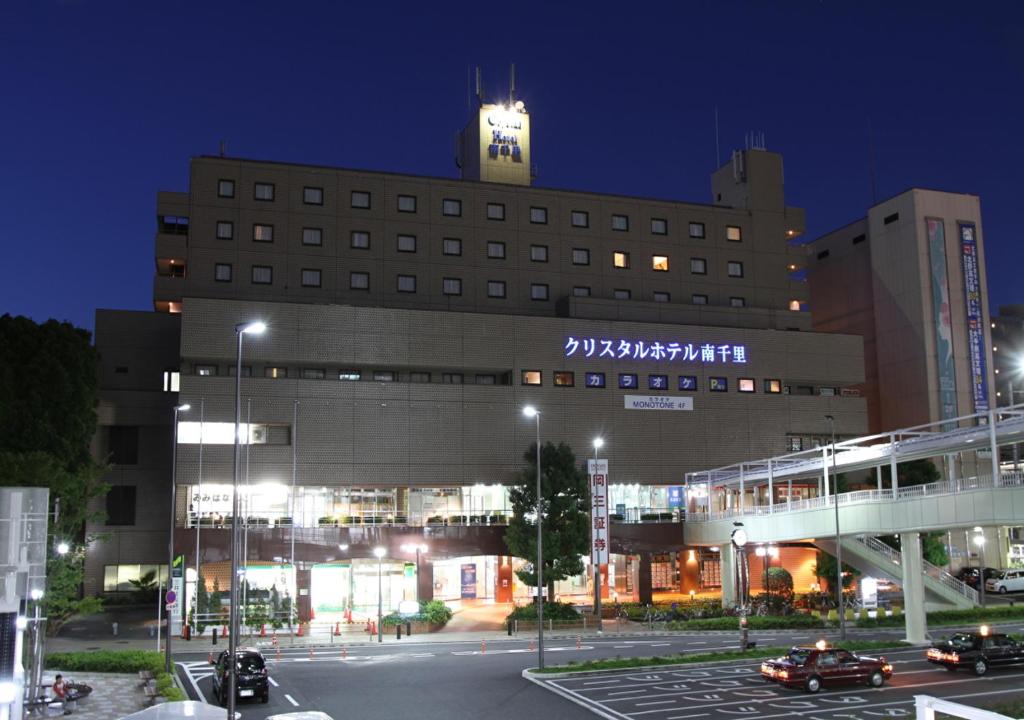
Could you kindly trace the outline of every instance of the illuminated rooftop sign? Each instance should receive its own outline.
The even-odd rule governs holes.
[[[564,354],[566,358],[577,356],[615,359],[650,360],[662,362],[674,362],[727,363],[744,364],[748,362],[746,346],[729,344],[704,344],[684,343],[676,341],[664,343],[657,341],[595,338],[591,337],[579,338],[569,336],[564,347]]]

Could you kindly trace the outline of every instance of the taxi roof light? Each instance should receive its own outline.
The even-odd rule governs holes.
[[[981,625],[979,629],[980,634],[983,636],[988,636],[990,632],[990,629],[988,625]]]
[[[815,643],[815,647],[819,650],[824,650],[828,648],[828,642],[824,639],[820,639]]]

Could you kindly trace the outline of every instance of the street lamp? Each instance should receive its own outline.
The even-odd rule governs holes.
[[[70,550],[70,545],[66,542],[60,542],[57,546],[57,553],[60,555],[66,555]]]
[[[839,511],[839,497],[838,478],[836,472],[836,446],[834,420],[832,415],[824,416],[829,421],[831,436],[832,479],[834,489],[835,535],[837,570],[837,601],[840,635],[840,640],[846,641],[846,632],[843,589],[842,556]]]
[[[603,632],[603,627],[601,611],[601,585],[600,564],[595,562],[593,570],[594,578],[594,613],[596,617],[597,633]],[[605,443],[603,438],[599,436],[593,439],[595,474],[597,473],[598,452],[597,451],[603,447]]]
[[[238,487],[240,419],[240,384],[242,373],[242,359],[243,339],[246,334],[261,335],[266,329],[266,324],[259,321],[236,324],[235,331],[237,341],[236,362],[235,413],[233,455],[233,482],[232,505],[231,544],[230,605],[228,647],[229,684],[228,689],[227,717],[235,718],[237,683],[237,662],[236,657],[238,626],[238,526],[239,506]]]
[[[982,527],[978,526],[973,529],[977,533],[974,538],[974,543],[979,549],[979,560],[980,564],[979,575],[979,583],[980,603],[983,608],[986,604],[985,585],[986,581],[985,572],[985,564],[984,548],[986,540],[983,531]]]
[[[415,600],[419,602],[418,593],[418,586],[420,574],[420,552],[426,553],[428,549],[428,545],[421,543],[407,543],[401,545],[402,551],[408,553],[415,553],[416,582],[415,585]]]
[[[373,554],[378,558],[378,616],[377,621],[378,639],[378,643],[382,643],[382,559],[386,552],[385,547],[374,547]]]
[[[174,536],[176,513],[176,466],[178,435],[178,417],[180,412],[186,412],[191,409],[189,404],[183,404],[173,407],[172,450],[171,481],[170,524],[168,547],[168,567],[167,584],[171,584],[173,573],[174,545]],[[167,615],[167,625],[165,655],[165,672],[171,673],[171,647],[172,625],[169,609]],[[62,543],[58,548],[58,553],[65,554],[67,550],[61,551],[61,547],[67,547],[66,543]],[[157,603],[162,603],[164,598],[159,598]],[[158,635],[160,629],[158,623]]]
[[[528,405],[523,408],[524,417],[536,419],[536,494],[537,557],[535,570],[536,574],[538,601],[537,609],[538,625],[538,662],[539,668],[544,669],[543,614],[543,562],[542,539],[542,508],[541,464],[540,425],[540,413],[534,406]]]

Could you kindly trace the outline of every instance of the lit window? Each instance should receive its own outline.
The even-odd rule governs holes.
[[[251,272],[251,282],[254,284],[272,284],[272,267],[268,266],[253,266]]]
[[[493,220],[498,220],[502,221],[505,220],[505,205],[500,203],[488,203],[486,209],[488,219]]]
[[[232,278],[232,265],[227,263],[215,263],[214,280],[220,282],[231,282]]]
[[[460,385],[464,383],[464,377],[462,373],[442,373],[442,384],[458,384]]]
[[[585,228],[589,227],[589,213],[584,211],[571,211],[571,226],[576,227]]]
[[[493,298],[506,298],[506,283],[503,281],[488,281],[487,286],[488,297]]]
[[[548,262],[548,247],[545,245],[531,245],[530,252],[530,259],[534,262]]]
[[[744,297],[737,297],[733,296],[735,297],[730,297],[730,306],[734,308],[744,308],[746,305]]]
[[[462,288],[461,279],[457,278],[443,278],[443,294],[449,296],[460,296],[462,293]]]
[[[585,386],[589,388],[602,388],[606,387],[606,382],[605,373],[601,372],[587,372],[585,375]]]
[[[351,247],[355,249],[369,249],[370,245],[370,236],[369,232],[361,231],[353,231],[351,234]]]
[[[705,258],[691,258],[690,262],[691,268],[691,274],[697,274],[706,275],[707,271],[707,262]]]
[[[494,385],[497,383],[497,379],[495,375],[491,374],[477,374],[475,377],[475,384],[482,385]]]
[[[704,223],[694,222],[689,222],[689,238],[696,238],[700,239],[705,237],[705,227]]]
[[[628,231],[629,227],[629,220],[628,216],[624,215],[612,214],[612,231]]]
[[[648,376],[648,388],[652,390],[660,390],[664,391],[668,389],[668,375],[653,374]]]
[[[274,379],[286,379],[288,376],[288,372],[286,367],[274,366],[267,366],[264,370],[264,377]]]
[[[203,365],[195,365],[195,374],[199,376],[209,377],[210,376],[217,376],[217,365]]]
[[[708,305],[708,296],[705,294],[693,294],[691,300],[693,305]]]
[[[738,391],[742,393],[754,393],[756,388],[755,380],[752,378],[739,378],[737,384]]]
[[[728,380],[724,377],[709,377],[709,390],[713,392],[728,392]]]
[[[801,304],[800,300],[791,300],[788,307],[790,311],[797,311],[797,312],[801,310]]]
[[[397,236],[397,250],[400,252],[412,253],[416,252],[416,236],[412,235],[401,234]]]
[[[764,392],[771,394],[781,394],[782,388],[781,380],[777,379],[764,379]]]
[[[548,213],[546,207],[530,207],[530,222],[533,224],[547,224],[548,220]]]
[[[678,389],[682,391],[696,392],[697,388],[697,376],[678,376]]]
[[[665,303],[670,302],[670,293],[662,291],[655,291],[653,294],[653,298],[654,302],[660,302]]]
[[[818,388],[818,394],[821,396],[836,396],[838,393],[838,389],[834,387],[823,386]]]
[[[491,259],[504,259],[506,256],[505,242],[496,242],[492,241],[487,243],[487,257]]]
[[[462,243],[461,239],[455,238],[443,238],[443,254],[450,256],[461,256],[462,252]]]
[[[324,192],[322,187],[312,187],[308,186],[303,188],[303,203],[310,205],[323,205],[324,197]]]
[[[371,193],[364,191],[351,191],[351,199],[350,203],[352,208],[363,209],[369,209],[371,206]]]
[[[303,228],[302,235],[302,244],[309,246],[321,246],[322,242],[323,230],[320,228]]]
[[[218,197],[225,198],[235,198],[235,183],[233,180],[225,179],[220,179],[218,182]]]
[[[668,233],[667,226],[667,220],[659,218],[651,218],[651,233],[658,235],[665,235]]]
[[[269,224],[254,224],[253,229],[253,241],[258,242],[273,242],[273,236],[274,226]]]
[[[373,376],[373,380],[379,382],[395,382],[395,371],[374,371]]]
[[[339,370],[338,379],[342,381],[357,381],[361,380],[361,371],[357,370]]]
[[[588,286],[574,286],[572,290],[572,295],[575,297],[591,297],[591,288]]]
[[[254,198],[258,201],[273,201],[275,194],[275,186],[271,183],[263,183],[257,182],[254,186]]]
[[[542,385],[542,372],[538,370],[523,370],[521,376],[521,381],[523,385]]]
[[[229,221],[218,221],[216,224],[216,238],[229,240],[233,238],[233,222]]]
[[[620,389],[634,389],[638,387],[638,378],[636,374],[620,373],[618,377],[618,385]]]
[[[657,271],[669,271],[669,261],[667,256],[654,255],[652,258],[652,270]]]
[[[615,268],[625,269],[629,267],[629,253],[619,251],[613,253],[613,264]]]
[[[731,241],[738,242],[742,240],[742,232],[740,227],[736,226],[726,226],[726,240]]]
[[[554,385],[557,387],[574,387],[574,373],[569,371],[554,371]]]
[[[164,392],[180,392],[180,372],[176,371],[164,371],[164,382],[163,386]]]
[[[549,286],[546,284],[531,284],[531,299],[535,301],[545,301],[549,299]]]
[[[397,200],[397,208],[399,212],[411,213],[415,213],[417,209],[417,199],[415,196],[407,195],[398,195]]]
[[[627,300],[631,299],[631,291],[628,289],[615,289],[613,292],[613,297],[618,300]]]
[[[727,264],[727,270],[729,277],[742,278],[744,274],[743,269],[743,263],[738,261],[729,261]]]
[[[403,293],[416,293],[416,276],[412,275],[397,275],[397,291]]]
[[[301,283],[303,287],[321,287],[321,270],[317,269],[301,269]]]
[[[359,290],[369,290],[369,273],[363,272],[350,272],[350,289]]]
[[[320,380],[325,379],[326,375],[325,369],[319,368],[303,368],[301,371],[301,379],[311,379]]]
[[[442,202],[442,214],[445,216],[460,217],[462,213],[462,205],[461,200],[455,199],[444,199]]]
[[[590,265],[590,253],[589,249],[577,248],[572,249],[572,263],[575,265]]]

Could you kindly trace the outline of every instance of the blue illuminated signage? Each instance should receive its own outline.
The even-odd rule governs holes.
[[[587,387],[604,388],[606,383],[605,378],[605,374],[600,372],[587,372],[585,375],[585,383]]]
[[[736,363],[741,364],[747,363],[747,350],[745,345],[721,344],[702,344],[652,341],[592,338],[577,338],[570,336],[564,345],[564,356],[568,358],[573,356],[641,360],[647,359],[663,362]]]
[[[517,135],[510,130],[522,130],[522,121],[518,116],[507,113],[489,114],[486,122],[493,127],[491,141],[488,147],[488,153],[491,158],[502,156],[510,157],[514,162],[522,162],[522,154]]]
[[[678,380],[679,390],[684,391],[697,391],[697,376],[679,376]]]

